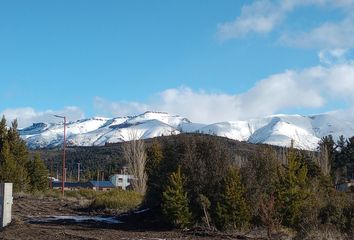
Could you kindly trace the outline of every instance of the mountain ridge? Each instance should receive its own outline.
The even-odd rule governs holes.
[[[165,112],[157,112],[147,111],[147,112],[134,116],[117,117],[113,118],[95,117],[78,120],[67,123],[67,144],[70,146],[101,146],[107,143],[111,143],[127,141],[135,139],[146,139],[161,136],[175,135],[182,133],[191,133],[195,132],[220,136],[241,141],[246,141],[252,143],[262,143],[279,146],[290,146],[292,139],[295,147],[306,150],[315,150],[321,138],[328,135],[333,135],[335,139],[342,135],[346,137],[354,136],[354,123],[343,121],[338,119],[331,114],[321,114],[308,116],[279,114],[258,118],[251,119],[247,121],[228,121],[209,124],[197,123],[193,123],[187,118],[182,117],[178,115],[171,115]],[[33,149],[40,148],[52,148],[61,146],[63,142],[63,123],[34,123],[30,126],[25,128],[19,129],[20,136],[24,139],[29,147]]]

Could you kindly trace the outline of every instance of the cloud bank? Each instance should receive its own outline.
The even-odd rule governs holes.
[[[257,0],[249,4],[245,4],[242,8],[240,14],[234,20],[221,23],[217,25],[217,35],[220,40],[223,41],[245,37],[250,34],[266,34],[271,32],[284,23],[289,14],[299,8],[304,7],[313,7],[323,9],[340,10],[343,16],[341,20],[324,22],[311,29],[304,31],[289,30],[280,33],[279,40],[282,44],[292,47],[305,48],[327,49],[338,48],[354,48],[354,18],[353,14],[354,6],[354,0],[337,0],[335,1],[329,0]]]
[[[280,37],[280,41],[286,45],[293,47],[306,48],[314,48],[319,49],[330,48],[354,48],[354,17],[348,17],[342,21],[336,22],[328,22],[324,23],[317,27],[308,31],[288,33],[284,34]]]
[[[6,109],[0,112],[0,116],[5,116],[9,126],[14,119],[17,119],[19,124],[19,128],[27,127],[33,124],[31,123],[44,122],[56,122],[63,121],[53,116],[56,115],[65,115],[69,121],[71,121],[79,119],[84,118],[84,112],[77,107],[73,106],[70,106],[60,110],[52,110],[38,111],[31,107],[18,108],[10,109]]]
[[[130,115],[137,114],[147,110],[165,111],[174,114],[178,114],[189,118],[195,122],[203,122],[207,123],[230,120],[244,120],[282,112],[291,109],[308,109],[314,112],[318,109],[325,107],[328,103],[335,101],[340,101],[345,103],[350,106],[354,106],[354,62],[344,64],[332,65],[327,67],[321,66],[310,67],[299,71],[289,70],[276,74],[272,75],[257,82],[257,84],[247,91],[240,94],[231,94],[207,92],[203,90],[193,90],[188,87],[171,88],[156,94],[146,103],[132,102],[112,102],[99,97],[95,99],[96,111],[108,113],[115,116]],[[340,110],[343,114],[347,110]]]
[[[260,80],[246,92],[235,94],[229,94],[221,92],[210,92],[203,90],[194,90],[185,86],[167,89],[151,96],[147,102],[127,101],[111,101],[101,97],[95,97],[93,101],[93,107],[97,115],[103,115],[109,117],[125,116],[139,114],[147,110],[160,111],[165,111],[172,114],[177,114],[189,118],[192,122],[210,123],[223,121],[242,120],[291,111],[307,110],[315,113],[335,102],[340,102],[348,107],[344,109],[333,109],[337,115],[348,120],[354,121],[354,61],[340,64],[333,64],[326,66],[320,65],[299,70],[288,70],[272,75]],[[84,112],[76,107],[69,107],[59,110],[38,111],[32,108],[6,109],[0,113],[9,120],[18,119],[21,127],[29,126],[34,122],[56,122],[61,121],[53,117],[54,114],[65,115],[71,120],[79,119],[84,117]],[[341,56],[343,52],[339,51],[327,54]]]

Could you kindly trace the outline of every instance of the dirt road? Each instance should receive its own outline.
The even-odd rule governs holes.
[[[177,231],[159,230],[158,223],[155,223],[155,229],[149,230],[144,227],[144,221],[138,217],[133,222],[125,222],[124,216],[119,217],[113,216],[102,216],[105,217],[110,217],[115,220],[115,223],[99,222],[95,221],[94,218],[101,215],[80,210],[80,202],[77,200],[61,200],[56,198],[44,197],[40,198],[31,196],[14,197],[14,199],[12,223],[8,226],[0,231],[0,239],[33,239],[37,240],[64,239],[88,239],[92,240],[105,239],[201,239],[220,239],[220,237],[203,237]],[[48,222],[44,221],[50,216],[79,216],[79,219],[86,219],[86,221],[79,221],[66,218]],[[118,220],[123,222],[116,223]]]
[[[47,240],[52,239],[90,239],[94,240],[99,239],[179,239],[181,238],[190,239],[191,237],[178,232],[162,231],[152,232],[154,231],[140,231],[122,230],[125,228],[124,223],[118,224],[101,223],[93,221],[79,222],[64,220],[50,223],[40,222],[32,222],[34,220],[51,216],[88,216],[95,217],[95,214],[85,212],[78,210],[80,206],[79,202],[46,197],[40,198],[30,196],[14,197],[13,214],[13,220],[11,224],[0,232],[0,239],[43,239]]]

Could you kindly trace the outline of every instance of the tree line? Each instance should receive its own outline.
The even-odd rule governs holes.
[[[180,135],[174,137],[174,141],[162,143],[155,141],[147,150],[146,172],[148,176],[145,200],[145,205],[155,210],[167,224],[174,227],[181,228],[196,226],[203,226],[209,229],[229,230],[236,229],[247,229],[257,226],[266,226],[269,236],[282,227],[292,228],[300,234],[308,234],[319,229],[332,227],[340,232],[353,235],[354,223],[354,205],[347,195],[338,192],[334,189],[331,174],[326,174],[318,163],[318,156],[310,153],[293,149],[288,150],[286,154],[286,164],[272,148],[267,148],[255,153],[245,161],[239,162],[230,149],[221,143],[219,139],[207,136]]]
[[[12,122],[10,127],[8,127],[5,117],[3,116],[0,122],[0,182],[12,182],[13,184],[14,192],[30,192],[43,191],[49,187],[49,175],[46,167],[38,154],[31,158],[29,157],[29,153],[25,142],[21,139],[17,130],[18,125],[16,119]]]
[[[328,159],[327,163],[330,170],[330,174],[335,184],[347,181],[349,179],[354,179],[354,137],[352,137],[347,139],[346,140],[344,136],[340,136],[338,140],[334,142],[333,136],[329,135],[330,136],[323,137],[319,145],[319,150],[325,153],[325,155]]]

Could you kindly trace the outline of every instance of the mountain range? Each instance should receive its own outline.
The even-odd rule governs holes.
[[[111,143],[127,141],[135,139],[146,139],[155,137],[195,132],[220,136],[241,141],[246,141],[250,143],[261,143],[280,146],[290,146],[293,139],[294,147],[307,150],[315,150],[321,138],[328,135],[332,135],[336,139],[342,135],[346,137],[354,136],[354,123],[344,121],[337,119],[333,114],[324,114],[307,116],[278,114],[260,118],[251,119],[247,121],[229,121],[210,124],[194,123],[186,118],[162,112],[153,112],[149,111],[139,115],[123,117],[111,118],[95,117],[67,123],[66,127],[67,133],[67,145],[72,146],[101,146],[107,143]],[[29,147],[33,149],[40,148],[51,148],[60,147],[63,143],[63,123],[36,123],[26,128],[19,129],[20,136],[24,139]]]

